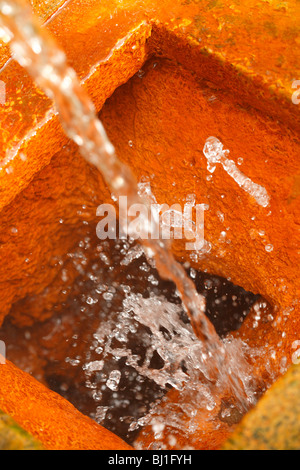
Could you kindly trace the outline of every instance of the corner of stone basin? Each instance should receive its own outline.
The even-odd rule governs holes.
[[[299,450],[300,446],[300,397],[299,393],[300,385],[300,369],[299,365],[293,365],[284,376],[277,381],[265,394],[255,408],[244,417],[241,423],[223,446],[221,450]]]
[[[7,360],[6,364],[0,364],[0,408],[3,412],[9,414],[10,418],[0,414],[0,448],[14,445],[33,448],[43,447],[48,450],[128,450],[132,448],[122,440],[89,418],[83,415],[66,400],[59,395],[51,391],[28,374],[22,371]],[[20,427],[25,429],[28,434],[23,434]],[[13,421],[18,422],[19,428]],[[5,435],[1,441],[3,431]]]

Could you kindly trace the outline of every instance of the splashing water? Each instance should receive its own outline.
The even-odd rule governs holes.
[[[197,402],[204,399],[207,407],[213,409],[215,405],[215,396],[219,394],[221,389],[229,389],[241,404],[242,408],[247,409],[250,401],[247,381],[240,378],[241,368],[245,367],[242,349],[237,341],[230,344],[222,343],[205,314],[205,298],[198,294],[193,283],[181,265],[176,262],[166,241],[151,239],[151,233],[157,233],[158,220],[144,220],[144,225],[149,237],[141,242],[148,260],[154,259],[156,267],[161,277],[175,283],[183,305],[190,321],[190,325],[181,321],[178,307],[170,304],[162,298],[152,297],[147,300],[137,296],[127,296],[117,325],[103,323],[96,335],[100,343],[105,345],[105,353],[101,360],[86,367],[87,375],[101,369],[106,355],[117,357],[126,357],[128,363],[144,376],[151,375],[151,379],[162,387],[171,386],[188,394],[197,394]],[[0,0],[0,16],[2,20],[1,38],[10,44],[14,57],[32,76],[36,82],[54,102],[66,134],[77,143],[84,158],[98,168],[115,197],[127,196],[129,206],[138,203],[149,207],[149,201],[138,194],[138,185],[129,168],[118,159],[101,123],[97,118],[93,105],[80,83],[73,69],[67,66],[65,55],[57,46],[46,30],[41,28],[27,7],[16,1]],[[151,332],[151,340],[144,363],[141,365],[126,347],[127,334],[134,326],[134,321],[147,326]],[[233,177],[247,190],[250,180],[245,178],[240,182],[240,172],[225,161],[222,153],[216,152],[213,161],[220,161]],[[165,364],[160,370],[154,371],[149,368],[149,361],[156,349]],[[109,376],[107,385],[112,391],[118,388],[120,377],[119,371],[113,371]],[[265,194],[252,192],[259,187],[251,182],[250,191],[261,205],[267,205],[268,200]],[[115,348],[112,340],[117,337],[124,347]],[[200,376],[206,383],[199,385]],[[211,153],[206,153],[207,157],[211,163]],[[99,414],[106,411],[99,409]],[[206,148],[211,152],[212,146]]]
[[[221,411],[224,420],[231,421],[242,416],[245,409],[257,400],[256,388],[251,385],[253,375],[250,364],[257,353],[236,339],[229,340],[228,332],[237,329],[236,319],[221,333],[225,318],[234,320],[236,314],[243,314],[240,309],[234,309],[234,302],[230,285],[204,273],[189,273],[200,292],[207,297],[207,311],[213,307],[215,326],[223,336],[226,353],[226,366],[220,370],[216,381],[206,366],[205,356],[207,352],[204,343],[197,339],[185,313],[174,285],[161,279],[156,269],[149,264],[140,246],[136,241],[120,240],[98,242],[93,225],[84,225],[84,236],[68,254],[68,264],[64,265],[61,275],[65,281],[75,269],[79,275],[72,285],[70,293],[54,309],[54,314],[46,321],[23,329],[15,328],[7,318],[6,326],[0,330],[0,336],[8,345],[8,358],[19,367],[63,396],[82,412],[132,444],[147,425],[156,429],[165,422],[164,433],[168,440],[171,435],[178,433],[191,443],[200,416],[203,422],[208,419],[217,432],[219,424],[220,397],[223,401]],[[248,397],[241,402],[234,398],[238,388],[228,385],[228,374],[239,378]],[[241,308],[249,309],[255,300],[253,295]],[[176,401],[166,402],[170,392],[176,394]],[[220,301],[221,309],[215,309],[215,301]],[[164,445],[156,438],[152,445]],[[239,296],[239,288],[233,291]],[[30,337],[30,352],[27,346]],[[203,419],[203,410],[208,416]],[[223,299],[225,290],[229,294]],[[215,314],[220,315],[216,322]],[[231,399],[223,400],[224,395]]]
[[[207,169],[212,174],[215,170],[217,163],[221,163],[224,169],[234,180],[241,188],[254,198],[258,204],[264,207],[268,206],[270,201],[270,197],[264,187],[253,182],[238,169],[233,161],[226,158],[226,154],[229,153],[229,150],[223,150],[223,145],[216,137],[209,137],[206,141],[203,152],[207,159]]]
[[[107,374],[106,386],[112,390],[111,385],[118,387],[120,375],[117,364],[121,362],[136,372],[141,384],[145,380],[156,384],[160,390],[169,390],[171,386],[176,393],[176,405],[165,398],[153,403],[148,412],[132,420],[128,432],[135,432],[142,427],[152,426],[153,430],[164,425],[155,438],[155,445],[160,447],[164,445],[164,436],[179,433],[190,441],[197,426],[198,412],[199,408],[210,414],[211,423],[215,419],[216,430],[219,423],[217,416],[223,396],[232,397],[227,403],[223,403],[221,411],[223,421],[239,418],[257,401],[251,371],[251,367],[247,361],[259,352],[251,350],[239,340],[227,337],[223,344],[226,351],[226,366],[219,371],[217,379],[207,365],[207,351],[204,344],[197,339],[190,324],[186,322],[181,305],[166,297],[160,292],[150,292],[146,297],[139,292],[134,292],[129,285],[117,315],[111,316],[101,323],[94,334],[94,352],[99,348],[99,361],[96,356],[91,363],[86,364],[85,369],[90,387],[99,388],[99,380],[94,370],[103,370],[104,364],[114,363],[113,373]],[[127,266],[141,258],[139,250],[130,250],[124,258],[123,265]],[[107,410],[107,406],[101,403],[98,409],[100,417]],[[159,282],[156,276],[145,274],[150,283]],[[139,346],[137,349],[134,335],[138,335]],[[237,398],[237,390],[241,391]]]

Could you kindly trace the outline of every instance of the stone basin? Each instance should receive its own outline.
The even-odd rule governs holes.
[[[203,256],[190,258],[180,240],[173,244],[174,255],[181,261],[189,261],[193,268],[226,278],[266,300],[270,308],[257,325],[257,312],[254,308],[235,335],[261,351],[254,364],[254,374],[265,380],[268,386],[282,376],[297,359],[295,355],[300,338],[299,309],[299,286],[300,107],[291,100],[295,90],[292,86],[299,70],[299,3],[295,1],[277,4],[253,1],[242,3],[188,0],[182,1],[86,1],[75,0],[68,2],[31,2],[34,10],[58,41],[91,97],[119,157],[132,168],[138,181],[151,181],[151,187],[158,203],[183,203],[187,195],[193,193],[198,201],[208,206],[205,216],[205,237],[208,248]],[[110,201],[110,194],[100,175],[82,159],[76,146],[67,139],[49,100],[34,84],[24,70],[9,57],[9,49],[2,47],[0,78],[6,87],[6,102],[0,106],[2,151],[0,200],[1,216],[0,239],[0,279],[2,294],[0,301],[0,322],[7,318],[20,329],[51,319],[55,307],[63,302],[66,290],[73,284],[78,274],[68,263],[67,255],[86,233],[83,222],[97,224],[96,209],[99,204]],[[79,412],[67,401],[8,361],[0,366],[0,407],[49,449],[130,449],[126,443]],[[243,173],[267,190],[271,200],[268,207],[262,207],[236,184],[219,165],[211,179],[202,150],[206,140],[211,135],[219,138]],[[196,448],[201,434],[202,448],[220,448],[232,431],[232,426],[223,425],[218,434],[202,426],[203,415],[199,413],[199,426],[190,442],[179,443]],[[154,441],[150,429],[138,440],[146,447]],[[280,390],[283,398],[292,381],[286,380]],[[277,446],[288,447],[292,443],[285,428],[287,437]],[[62,287],[62,272],[68,265],[68,279]],[[295,423],[298,408],[294,406],[291,419]],[[176,393],[170,392],[170,400],[176,402]]]

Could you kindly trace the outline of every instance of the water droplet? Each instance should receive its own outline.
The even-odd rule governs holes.
[[[272,252],[274,248],[272,244],[269,244],[265,246],[265,250],[268,252]]]
[[[145,71],[142,69],[140,69],[137,73],[137,75],[140,79],[143,78],[144,74],[145,76]]]
[[[110,292],[107,292],[103,294],[103,298],[107,301],[111,301],[113,298],[114,294]]]
[[[90,296],[89,296],[86,301],[87,304],[90,305],[96,304],[98,301],[98,299],[95,299]]]
[[[98,424],[101,424],[104,420],[106,416],[107,412],[109,408],[108,407],[100,406],[98,408],[97,406],[96,412],[95,419]]]
[[[115,370],[111,372],[107,381],[106,384],[107,387],[114,391],[118,390],[118,388],[121,376],[121,372],[119,370]]]

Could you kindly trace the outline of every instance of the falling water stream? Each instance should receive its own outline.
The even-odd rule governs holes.
[[[207,401],[206,405],[207,409],[213,409],[215,403],[214,395],[225,389],[230,390],[244,412],[254,401],[247,384],[250,375],[243,354],[243,350],[239,342],[232,343],[221,341],[214,328],[205,315],[205,298],[197,292],[192,280],[188,277],[183,267],[175,261],[168,242],[162,239],[156,240],[150,235],[157,232],[158,220],[144,220],[144,228],[148,234],[141,243],[147,259],[155,266],[161,278],[174,282],[192,327],[180,321],[179,306],[170,305],[164,298],[151,298],[147,300],[132,294],[124,301],[122,310],[119,316],[119,327],[105,324],[97,333],[99,341],[106,341],[105,347],[106,355],[120,356],[131,355],[126,348],[115,350],[112,339],[121,334],[120,329],[123,329],[123,337],[133,321],[147,326],[152,332],[151,354],[156,349],[164,360],[165,366],[159,371],[151,372],[151,376],[162,388],[168,384],[181,391],[186,382],[190,383],[189,394],[200,393],[199,376],[205,379],[208,385],[201,387],[201,399]],[[2,39],[9,43],[14,57],[31,75],[37,84],[53,101],[65,132],[79,147],[84,158],[98,168],[115,197],[127,196],[128,206],[138,203],[149,206],[149,201],[139,194],[137,183],[130,169],[117,158],[115,150],[96,115],[93,104],[82,87],[73,69],[67,66],[66,57],[45,29],[41,28],[29,9],[19,1],[9,0],[0,0],[0,9],[2,25],[0,31]],[[131,357],[130,365],[142,374],[147,375],[147,362],[141,367],[138,361]],[[110,378],[110,387],[113,391],[120,375],[116,372]],[[168,340],[161,332],[162,326],[168,333]],[[130,312],[134,312],[134,318],[130,320]],[[186,363],[183,371],[182,362]]]

